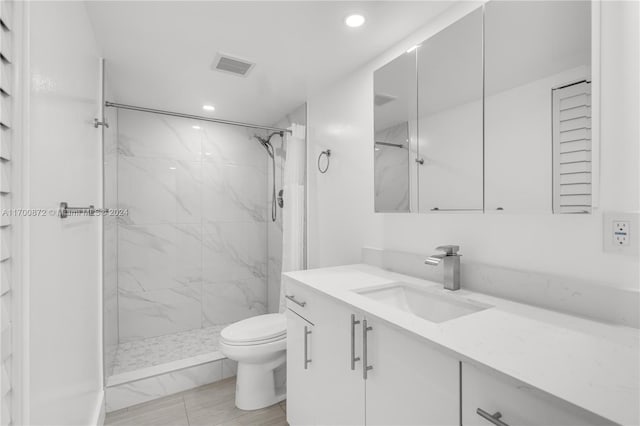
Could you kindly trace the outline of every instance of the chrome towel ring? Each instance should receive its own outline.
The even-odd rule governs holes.
[[[330,162],[331,150],[327,149],[327,150],[321,152],[318,158],[317,164],[318,168],[318,169],[322,174],[326,173],[329,168]],[[323,169],[321,166],[321,161],[323,156],[326,156],[326,165]]]

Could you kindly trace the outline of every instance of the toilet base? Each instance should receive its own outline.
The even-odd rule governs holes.
[[[255,364],[239,362],[238,367],[236,381],[236,397],[235,399],[236,407],[242,410],[256,410],[270,406],[282,401],[287,397],[285,392],[279,393],[275,383],[274,370],[285,362],[285,355],[283,354],[276,359],[266,364]]]

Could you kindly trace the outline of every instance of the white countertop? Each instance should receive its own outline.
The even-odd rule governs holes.
[[[289,278],[432,342],[453,353],[461,360],[486,366],[593,413],[620,424],[629,425],[640,425],[640,330],[623,326],[611,325],[506,300],[462,289],[454,292],[443,289],[442,284],[415,278],[363,264],[351,265],[285,273]],[[398,281],[422,285],[434,291],[493,306],[488,309],[441,323],[434,323],[367,298],[350,290],[377,286]]]

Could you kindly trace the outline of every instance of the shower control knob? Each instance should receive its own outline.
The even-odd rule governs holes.
[[[277,202],[280,208],[283,208],[284,205],[283,190],[284,189],[280,189],[278,193]]]

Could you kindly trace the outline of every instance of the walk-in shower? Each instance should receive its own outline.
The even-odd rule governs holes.
[[[283,214],[277,214],[276,192],[285,185],[283,175],[292,124],[305,126],[306,106],[302,106],[271,127],[107,102],[106,116],[110,126],[105,131],[104,159],[105,207],[127,209],[127,217],[104,217],[104,289],[105,367],[108,411],[217,380],[235,374],[233,362],[226,360],[218,349],[219,333],[226,325],[252,316],[278,311],[283,242]]]

